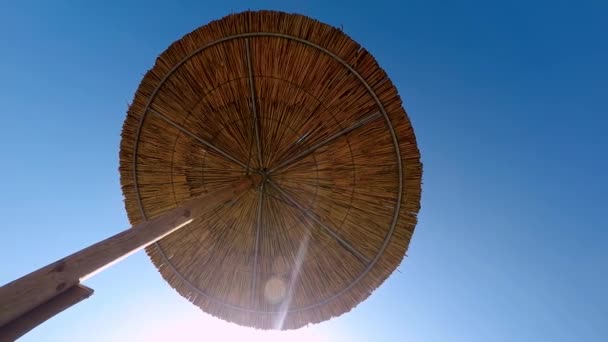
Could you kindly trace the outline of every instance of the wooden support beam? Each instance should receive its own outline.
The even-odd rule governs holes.
[[[178,207],[158,217],[151,219],[97,243],[0,287],[0,328],[17,319],[60,294],[77,285],[82,281],[127,256],[159,240],[191,222],[195,218],[201,216],[222,204],[232,201],[251,188],[260,184],[263,178],[257,174],[253,174],[239,180],[227,187],[193,200],[184,203]]]
[[[76,285],[59,294],[48,301],[36,307],[25,314],[0,327],[0,341],[14,341],[44,322],[59,313],[85,299],[91,296],[94,292],[92,289],[82,285]]]

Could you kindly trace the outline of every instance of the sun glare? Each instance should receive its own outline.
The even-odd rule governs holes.
[[[160,325],[155,325],[152,329],[136,334],[136,336],[130,336],[129,340],[155,342],[178,341],[182,342],[205,341],[236,341],[265,342],[292,341],[296,342],[301,341],[318,341],[323,342],[336,341],[336,338],[332,338],[325,333],[320,332],[316,329],[304,328],[296,330],[280,331],[267,331],[244,327],[222,321],[203,313],[199,313],[197,317],[186,315]]]

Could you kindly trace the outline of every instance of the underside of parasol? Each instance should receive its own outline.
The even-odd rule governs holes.
[[[413,233],[420,204],[422,166],[414,133],[395,86],[370,54],[340,30],[301,15],[262,11],[234,14],[197,29],[177,41],[158,57],[153,68],[145,75],[135,95],[123,127],[120,160],[121,180],[127,213],[133,225],[159,216],[188,200],[222,188],[251,173],[263,176],[262,184],[145,249],[164,279],[184,297],[214,316],[243,325],[266,329],[293,329],[346,313],[370,295],[401,263]]]

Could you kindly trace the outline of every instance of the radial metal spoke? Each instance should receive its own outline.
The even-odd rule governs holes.
[[[259,244],[261,230],[262,218],[262,212],[264,197],[265,185],[263,181],[260,188],[259,199],[257,208],[256,225],[256,230],[254,250],[253,274],[252,283],[252,290],[251,294],[252,304],[255,297],[257,282],[258,264]]]
[[[322,141],[297,154],[296,155],[281,162],[269,170],[269,173],[275,172],[289,165],[293,162],[298,160],[312,153],[319,148],[328,144],[334,141],[344,135],[349,133],[354,130],[382,116],[382,113],[376,112],[371,114],[356,122],[352,125],[338,132],[333,134]]]
[[[273,182],[268,180],[268,183],[282,195],[286,199],[290,202],[297,208],[301,211],[309,218],[318,224],[331,236],[350,252],[366,264],[369,264],[369,259],[366,257],[349,243],[341,237],[332,229],[325,224],[310,210],[305,208],[290,195]]]
[[[259,169],[264,167],[263,163],[261,146],[260,137],[260,125],[257,111],[256,98],[256,94],[255,90],[253,73],[251,60],[250,45],[249,39],[247,37],[245,40],[247,63],[249,84],[251,97],[251,106],[253,117],[255,134],[256,144],[258,153],[258,157]]]
[[[171,125],[185,134],[196,140],[210,149],[214,151],[235,163],[241,166],[247,170],[247,165],[229,154],[222,149],[216,146],[210,142],[196,135],[173,121],[165,115],[149,107],[148,111],[153,114],[159,117]]]

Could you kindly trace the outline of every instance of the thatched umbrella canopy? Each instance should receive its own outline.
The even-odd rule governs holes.
[[[251,172],[263,175],[263,184],[145,249],[165,280],[183,296],[211,314],[231,322],[264,329],[290,329],[325,320],[351,310],[383,282],[402,261],[415,227],[420,204],[422,167],[414,133],[395,87],[372,56],[341,31],[306,16],[269,11],[237,13],[199,28],[169,46],[144,77],[134,97],[123,128],[120,155],[120,173],[126,208],[132,225],[156,217],[188,200],[221,188]]]

